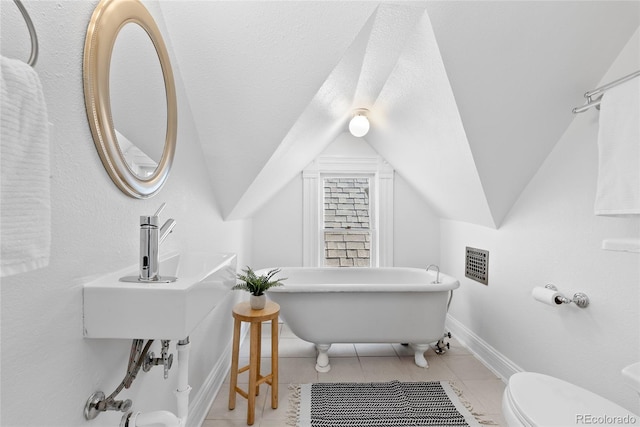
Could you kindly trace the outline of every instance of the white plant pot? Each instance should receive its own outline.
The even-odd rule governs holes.
[[[252,294],[251,296],[250,294],[250,304],[251,308],[255,310],[259,310],[264,309],[266,302],[266,296],[265,294],[258,296]]]

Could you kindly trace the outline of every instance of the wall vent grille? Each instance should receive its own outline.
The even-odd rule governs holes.
[[[470,247],[466,247],[465,272],[465,276],[482,284],[488,285],[488,266],[489,252],[485,250]]]

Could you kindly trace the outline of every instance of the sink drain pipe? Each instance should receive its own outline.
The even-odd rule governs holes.
[[[180,340],[177,345],[179,368],[178,379],[178,386],[175,392],[177,401],[178,417],[186,423],[188,413],[189,399],[189,395],[191,388],[188,383],[189,354],[191,345],[188,337],[184,340]]]
[[[139,412],[126,414],[121,420],[120,427],[143,427],[151,425],[161,425],[167,427],[185,427],[188,415],[189,395],[191,388],[188,384],[188,366],[191,343],[188,338],[179,341],[176,347],[178,354],[178,385],[175,393],[177,401],[177,415],[167,411],[155,411],[143,413]]]

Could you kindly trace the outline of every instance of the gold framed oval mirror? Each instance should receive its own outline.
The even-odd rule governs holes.
[[[177,133],[177,105],[174,79],[168,53],[160,32],[151,14],[139,0],[101,0],[94,11],[88,27],[85,42],[83,65],[84,92],[87,115],[95,145],[104,166],[112,180],[120,190],[129,196],[137,198],[148,198],[157,193],[166,182],[174,157]],[[145,142],[148,149],[137,147],[116,129],[113,122],[112,106],[110,88],[110,76],[114,47],[117,39],[125,25],[138,25],[150,39],[160,64],[165,93],[166,105],[166,127],[164,145],[159,148],[150,147],[151,142]],[[136,165],[134,157],[145,158],[144,165]],[[157,104],[145,106],[150,110],[157,109]],[[145,151],[161,153],[145,155]],[[135,150],[135,157],[127,153]],[[154,145],[163,141],[152,141]]]

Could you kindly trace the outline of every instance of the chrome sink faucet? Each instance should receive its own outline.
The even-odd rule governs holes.
[[[129,276],[121,278],[120,281],[133,282],[162,282],[167,283],[175,281],[176,277],[159,275],[159,246],[172,231],[176,224],[175,220],[170,218],[159,228],[158,223],[160,213],[165,207],[167,203],[163,203],[153,216],[140,215],[140,258],[139,277]]]

